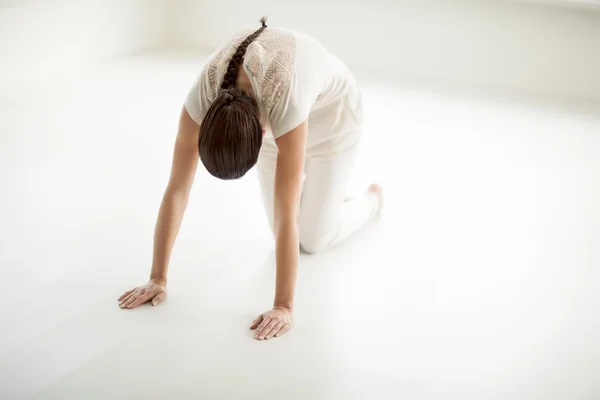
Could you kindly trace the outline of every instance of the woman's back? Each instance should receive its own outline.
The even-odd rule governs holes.
[[[308,118],[310,125],[319,129],[309,129],[308,148],[327,142],[340,142],[342,133],[348,131],[348,123],[353,124],[362,122],[362,101],[356,82],[344,63],[329,51],[318,41],[308,35],[285,28],[269,27],[249,45],[244,56],[243,68],[251,82],[254,95],[267,122],[266,127],[275,138],[289,131]],[[198,85],[191,90],[186,103],[190,114],[199,125],[208,108],[217,96],[230,59],[236,52],[239,45],[253,31],[244,30],[235,33],[218,49],[211,55],[199,78]],[[335,143],[330,145],[336,147]]]

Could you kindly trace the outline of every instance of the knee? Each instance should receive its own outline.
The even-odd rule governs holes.
[[[300,249],[304,252],[310,254],[315,254],[319,253],[323,251],[327,248],[327,242],[324,240],[314,235],[309,235],[300,233]]]
[[[301,214],[298,222],[300,250],[305,253],[312,254],[320,253],[328,249],[332,244],[336,236],[334,225],[325,221],[312,217],[308,217]]]

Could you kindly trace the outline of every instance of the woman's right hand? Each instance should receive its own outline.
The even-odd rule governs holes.
[[[122,309],[132,309],[148,301],[151,301],[152,305],[155,306],[162,302],[166,298],[167,292],[166,282],[158,279],[151,279],[147,284],[133,289],[126,292],[118,299],[119,305]]]

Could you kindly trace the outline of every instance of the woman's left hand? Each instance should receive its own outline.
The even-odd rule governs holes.
[[[286,333],[291,329],[293,316],[291,311],[283,307],[276,306],[271,310],[266,312],[257,317],[253,322],[250,328],[252,330],[256,329],[255,339],[260,340],[267,340],[273,337],[278,337]]]

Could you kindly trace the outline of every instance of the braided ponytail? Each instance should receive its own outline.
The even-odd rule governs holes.
[[[242,63],[247,48],[267,27],[266,23],[267,17],[262,17],[260,21],[262,25],[259,29],[250,35],[238,46],[237,50],[230,60],[221,86],[221,90],[226,90],[235,89],[238,73],[238,69]]]
[[[198,145],[200,159],[210,174],[221,179],[238,179],[245,175],[257,162],[262,142],[263,132],[259,117],[260,113],[257,101],[246,93],[236,87],[236,80],[247,48],[266,28],[266,17],[261,19],[262,27],[247,37],[237,48],[229,63],[221,85],[220,92],[207,111],[200,126]]]

